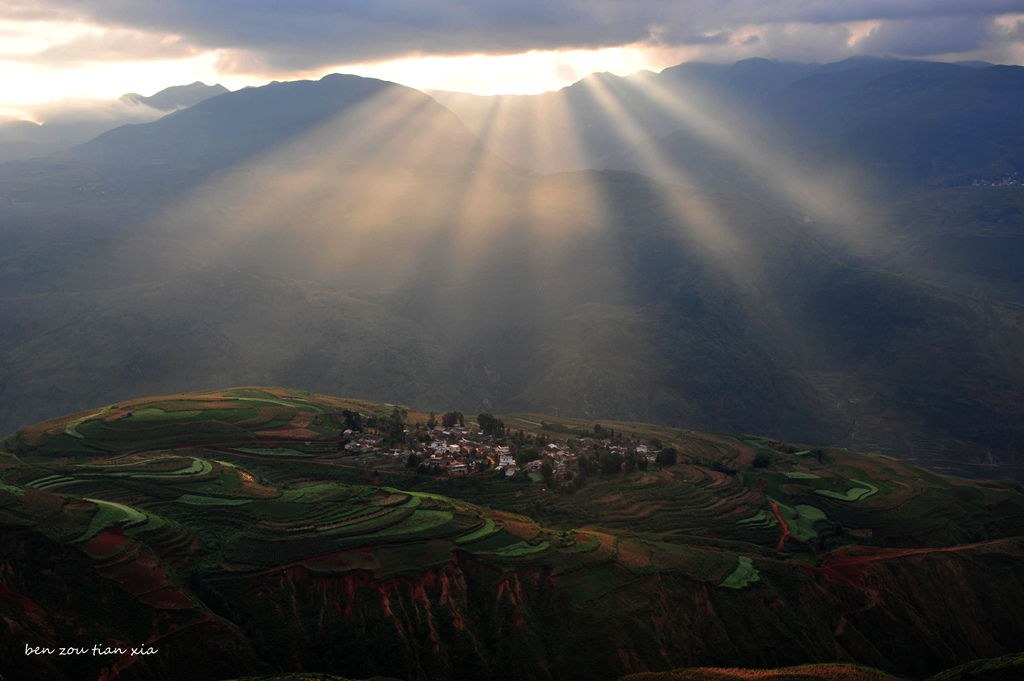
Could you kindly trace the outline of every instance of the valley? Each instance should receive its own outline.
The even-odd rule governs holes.
[[[1023,676],[1024,586],[1024,148],[1020,118],[1024,67],[857,56],[819,65],[754,58],[727,64],[694,62],[623,76],[600,72],[545,94],[480,96],[339,74],[234,89],[196,84],[124,97],[84,128],[1,120],[0,127],[0,383],[0,677],[107,681],[433,679],[556,681],[1005,681]]]
[[[1017,151],[1001,122],[986,133],[974,123],[1010,117],[1017,67],[985,69],[880,60],[815,66],[753,61],[727,67],[689,66],[655,75],[591,77],[561,92],[504,101],[424,93],[383,81],[338,75],[219,94],[147,124],[117,128],[61,155],[0,165],[0,316],[0,429],[7,430],[118,399],[230,385],[281,384],[327,394],[355,394],[425,410],[442,403],[469,412],[525,412],[761,433],[778,439],[878,452],[967,474],[989,464],[1022,480],[1022,300],[1018,268],[1022,202],[1020,186],[973,186],[990,171],[1012,175]],[[975,154],[960,154],[961,137],[943,135],[931,175],[889,163],[885,144],[846,153],[861,128],[892,139],[924,102],[960,121],[986,140]],[[855,127],[843,128],[842,111],[821,93],[849,87],[843,101],[873,93],[858,106]],[[552,148],[548,156],[573,161],[558,168],[541,163],[546,140],[578,143],[580,154]],[[947,89],[883,89],[931,72]],[[794,101],[818,108],[819,125],[793,113]],[[559,111],[558,96],[567,108],[547,125],[528,125],[544,111]],[[659,143],[675,126],[691,140],[680,146]],[[972,109],[956,93],[990,87]],[[810,162],[817,149],[832,144],[827,168]],[[764,110],[763,133],[738,111]],[[695,113],[687,98],[698,93],[709,110]],[[708,111],[725,113],[709,129]],[[918,137],[901,139],[922,154]]]

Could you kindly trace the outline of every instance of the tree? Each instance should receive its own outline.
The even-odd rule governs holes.
[[[625,462],[624,473],[627,475],[631,474],[637,467],[637,458],[634,452],[630,452],[625,458]]]
[[[658,452],[656,456],[656,462],[661,465],[675,465],[677,461],[677,451],[673,448],[665,448]]]
[[[411,469],[417,467],[419,463],[419,456],[414,452],[410,452],[410,453],[406,462],[406,467]]]
[[[464,416],[460,411],[452,410],[454,411],[446,412],[442,417],[442,426],[445,428],[451,428],[458,424],[464,424]]]
[[[554,471],[552,466],[549,461],[545,460],[541,465],[540,472],[546,483],[550,485],[552,481]]]
[[[405,437],[404,431],[407,412],[403,409],[396,406],[387,420],[383,428],[384,442],[389,446],[395,446],[404,443]]]
[[[618,474],[622,469],[624,458],[620,453],[607,451],[601,454],[599,460],[602,474]]]
[[[637,460],[637,468],[642,472],[646,472],[648,468],[648,461],[646,457],[639,457]]]
[[[486,412],[478,415],[478,422],[483,433],[487,435],[498,437],[504,434],[505,428],[504,422],[491,414]]]
[[[355,431],[359,431],[363,430],[363,423],[361,415],[357,412],[345,409],[341,412],[345,422],[346,428]]]
[[[535,446],[531,445],[523,448],[519,451],[519,454],[516,458],[520,465],[524,465],[529,462],[541,458],[540,453]]]
[[[437,426],[437,422],[434,411],[429,411],[429,417],[426,423],[426,427],[431,430]]]
[[[767,453],[763,452],[758,452],[755,457],[753,461],[753,466],[756,468],[764,468],[768,467],[771,463],[771,457]]]

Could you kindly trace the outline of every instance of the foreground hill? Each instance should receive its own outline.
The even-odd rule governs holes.
[[[613,679],[624,674],[703,666],[773,667],[818,662],[856,662],[917,679],[972,660],[1018,652],[1024,618],[1014,604],[1024,599],[1024,494],[1006,485],[940,477],[894,459],[839,450],[808,450],[783,442],[743,435],[700,433],[640,424],[576,422],[532,415],[468,418],[446,413],[447,428],[426,429],[430,417],[396,407],[269,388],[242,388],[129,401],[39,424],[5,438],[0,463],[3,668],[31,678],[218,678],[317,671],[354,678]],[[495,474],[503,446],[524,466],[541,451],[551,452],[549,474]],[[407,457],[424,455],[419,472]]]

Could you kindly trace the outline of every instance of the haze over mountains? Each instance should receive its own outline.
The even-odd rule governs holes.
[[[149,123],[114,129],[62,155],[0,166],[1,240],[0,431],[127,397],[229,385],[272,384],[431,408],[444,404],[467,411],[531,411],[760,433],[794,441],[883,451],[941,466],[951,461],[1020,464],[1024,455],[1023,196],[1017,178],[1024,156],[1022,68],[860,59],[820,66],[752,60],[729,66],[691,65],[623,78],[597,74],[555,94],[487,99],[441,92],[432,97],[394,84],[351,76],[271,85],[218,95]]]
[[[436,92],[437,99],[457,113],[494,151],[513,162],[547,173],[597,167],[632,170],[667,180],[681,179],[669,169],[685,173],[696,188],[746,194],[754,191],[769,199],[759,152],[770,152],[772,163],[794,162],[816,168],[844,166],[880,189],[911,186],[960,186],[978,180],[998,181],[1024,171],[1020,110],[1024,103],[1024,72],[1020,67],[891,60],[864,57],[823,65],[751,59],[729,65],[684,63],[655,74],[643,72],[627,77],[596,73],[559,92],[533,96],[480,97],[461,93]],[[656,147],[668,168],[651,167],[647,162],[651,147]],[[726,131],[737,138],[732,146],[717,137]],[[551,123],[572,134],[552,135],[548,128]]]
[[[123,125],[153,121],[168,112],[187,107],[213,96],[229,92],[220,84],[209,86],[199,81],[189,85],[169,87],[148,97],[135,93],[128,93],[116,100],[62,101],[42,107],[35,115],[41,120],[9,120],[0,122],[0,162],[27,159],[65,151],[106,131]]]

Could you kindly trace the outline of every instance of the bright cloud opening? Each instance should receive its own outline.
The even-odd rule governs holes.
[[[340,65],[334,70],[393,81],[419,89],[452,90],[484,95],[503,94],[533,94],[560,89],[594,72],[608,72],[623,76],[643,70],[659,71],[679,61],[679,49],[657,48],[638,44],[597,50],[533,51],[521,54],[494,56],[482,55],[439,57],[413,57],[373,64]]]

